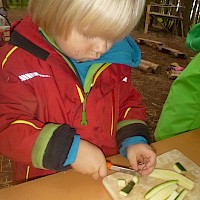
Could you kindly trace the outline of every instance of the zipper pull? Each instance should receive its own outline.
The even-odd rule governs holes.
[[[81,123],[82,127],[83,125],[87,126],[88,124],[86,117],[86,111],[82,111],[82,118]]]
[[[87,94],[85,94],[85,96],[83,104],[82,117],[82,118],[81,122],[80,122],[83,127],[84,125],[87,126],[88,124],[87,118],[86,115],[86,104]]]

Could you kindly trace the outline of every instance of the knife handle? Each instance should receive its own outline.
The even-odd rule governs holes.
[[[108,169],[110,169],[112,165],[113,164],[109,161],[106,161],[107,170]]]

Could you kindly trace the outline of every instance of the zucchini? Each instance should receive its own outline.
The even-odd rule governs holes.
[[[188,178],[174,171],[169,170],[165,169],[161,169],[155,168],[151,174],[148,176],[164,180],[178,180],[178,185],[182,186],[183,187],[188,190],[191,190],[194,186],[194,182]]]
[[[139,181],[139,177],[137,176],[133,176],[133,179],[132,179],[135,184],[137,184]]]
[[[178,187],[178,185],[176,184],[171,184],[173,185],[169,185],[164,188],[158,192],[153,196],[150,198],[148,199],[151,200],[164,200],[170,196]]]
[[[119,194],[123,196],[127,196],[131,191],[133,188],[133,186],[136,184],[132,181],[130,181],[125,187],[121,189]]]
[[[175,191],[165,200],[175,200],[176,198],[179,194],[177,191]]]
[[[178,181],[176,180],[169,180],[171,181],[167,181],[158,185],[155,186],[146,193],[144,197],[145,199],[149,199],[161,190],[170,185],[176,184]]]
[[[184,189],[183,189],[176,198],[175,200],[181,200],[187,195],[188,191]]]
[[[186,170],[182,164],[178,162],[176,163],[175,163],[173,167],[176,172],[181,173],[186,172]]]
[[[126,180],[124,179],[118,179],[118,186],[121,187],[125,187],[126,185]]]

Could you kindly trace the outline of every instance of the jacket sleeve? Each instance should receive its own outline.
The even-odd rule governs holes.
[[[137,89],[133,87],[131,80],[132,80],[131,73],[131,68],[128,68],[128,67],[125,79],[122,80],[120,91],[121,91],[120,96],[120,109],[119,118],[118,122],[117,127],[116,139],[118,147],[121,148],[122,142],[126,139],[135,136],[141,136],[143,137],[149,142],[148,130],[147,126],[145,122],[146,118],[146,109],[142,100],[142,96],[141,95],[137,90]]]
[[[76,133],[75,129],[72,128],[67,125],[59,124],[47,123],[40,121],[35,117],[39,106],[33,90],[29,85],[25,84],[12,74],[12,72],[7,72],[2,68],[0,71],[0,86],[1,84],[0,94],[0,153],[16,162],[21,163],[28,164],[32,163],[37,168],[42,168],[56,170],[65,170],[69,168],[69,166],[63,166],[66,159]]]
[[[185,70],[181,74],[174,82],[170,90],[169,94],[165,103],[155,131],[155,136],[156,140],[160,140],[174,136],[187,131],[195,129],[200,127],[200,101],[199,103],[200,95],[200,64],[199,66],[200,60],[200,52],[189,64]]]

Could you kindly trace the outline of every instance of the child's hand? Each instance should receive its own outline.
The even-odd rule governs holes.
[[[142,175],[147,175],[151,173],[155,167],[156,165],[156,154],[148,144],[135,144],[127,147],[127,157],[129,160],[131,167],[137,171]]]
[[[80,143],[77,156],[75,162],[71,164],[72,168],[76,169],[75,170],[84,174],[87,174],[92,175],[93,178],[96,179],[100,177],[104,177],[107,175],[107,171],[106,162],[104,155],[100,149],[94,145],[84,140],[80,140]]]

